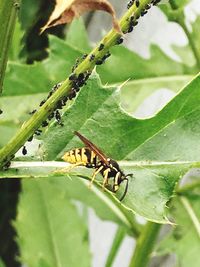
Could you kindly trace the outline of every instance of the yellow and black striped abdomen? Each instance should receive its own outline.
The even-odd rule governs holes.
[[[65,153],[63,157],[62,158],[63,160],[72,164],[76,164],[80,162],[80,163],[82,162],[84,166],[91,168],[92,167],[96,167],[98,161],[97,156],[94,152],[87,148],[77,148],[72,150],[71,150]]]

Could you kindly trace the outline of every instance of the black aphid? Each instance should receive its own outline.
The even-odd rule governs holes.
[[[93,61],[95,59],[95,55],[93,54],[91,54],[89,60],[89,61]]]
[[[83,60],[89,55],[87,54],[83,54],[82,59]]]
[[[138,21],[133,21],[133,26],[136,26],[138,23]]]
[[[73,73],[69,76],[69,80],[73,81],[77,79],[77,77],[75,73]]]
[[[111,56],[111,53],[108,51],[102,58],[103,62],[104,61],[109,57]]]
[[[54,85],[49,93],[47,97],[47,99],[51,97],[50,96],[62,85],[62,83],[58,83]]]
[[[52,112],[52,113],[48,115],[48,120],[51,120],[54,116],[54,112]]]
[[[151,3],[154,5],[157,5],[161,0],[155,0]]]
[[[133,31],[133,27],[134,26],[130,25],[127,31],[127,33],[129,33]]]
[[[130,0],[132,1],[129,1],[127,5],[127,9],[130,9],[133,4],[134,4],[134,0]]]
[[[76,90],[75,90],[72,88],[68,96],[70,100],[71,100],[76,97]]]
[[[141,16],[145,16],[143,15],[147,14],[148,11],[146,10],[142,10],[141,12]]]
[[[11,165],[11,161],[10,161],[6,162],[7,163],[3,166],[3,170],[7,170],[10,166]]]
[[[48,122],[47,121],[43,121],[42,123],[42,127],[44,127],[48,126]]]
[[[33,111],[29,112],[30,115],[34,114],[37,110],[35,108]]]
[[[117,37],[116,44],[118,45],[122,44],[124,40],[123,37],[119,37],[118,39]]]
[[[41,106],[47,101],[43,100],[42,100],[39,105],[40,106]]]
[[[3,112],[0,108],[0,114],[4,113]]]
[[[25,146],[23,146],[22,153],[24,155],[26,155],[27,154],[27,150]]]
[[[140,3],[139,0],[136,0],[135,3],[136,7],[139,7]]]
[[[79,74],[77,79],[79,80],[77,81],[82,81],[85,77],[84,73],[81,73]]]
[[[61,120],[61,116],[58,110],[56,110],[55,114],[55,118],[57,122],[59,125],[63,126],[63,124]]]
[[[103,64],[103,60],[97,60],[96,63],[96,65],[100,65]]]
[[[101,43],[98,48],[98,51],[100,51],[104,49],[104,45],[105,44]]]
[[[33,135],[27,140],[30,142],[33,140]]]
[[[147,10],[151,8],[151,6],[152,5],[148,4],[145,6],[145,10],[146,8]]]
[[[42,132],[42,130],[39,130],[39,129],[35,131],[35,133],[36,135],[40,135]]]

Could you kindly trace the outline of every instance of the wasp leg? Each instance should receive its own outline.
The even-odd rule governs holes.
[[[113,192],[116,193],[118,191],[119,187],[119,180],[120,172],[118,172],[114,178]]]
[[[68,167],[63,168],[59,170],[56,170],[55,173],[62,173],[69,172],[74,168],[78,166],[83,166],[86,164],[83,162],[78,162],[78,163],[71,165]]]
[[[101,166],[97,169],[96,169],[92,176],[91,180],[89,184],[89,188],[91,188],[92,184],[95,179],[95,176],[105,167]]]
[[[108,169],[105,170],[103,174],[103,178],[104,178],[102,186],[103,191],[104,190],[106,185],[108,184],[108,174],[110,171],[109,167]]]

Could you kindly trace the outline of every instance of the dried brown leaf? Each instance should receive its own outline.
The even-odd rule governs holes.
[[[58,25],[72,22],[73,19],[78,17],[82,15],[84,12],[96,10],[101,10],[107,12],[112,16],[113,22],[113,27],[117,30],[115,31],[121,32],[119,24],[116,18],[116,15],[114,9],[110,3],[106,0],[56,0],[56,4],[54,10],[45,26],[41,29],[41,32],[48,28]]]

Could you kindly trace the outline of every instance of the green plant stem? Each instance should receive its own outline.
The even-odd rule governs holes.
[[[195,182],[188,184],[178,188],[177,193],[178,194],[183,195],[181,194],[186,194],[191,191],[198,187],[200,187],[200,181],[195,181]]]
[[[152,250],[153,252],[154,245],[156,241],[161,225],[162,224],[158,224],[151,222],[147,222],[140,236],[137,241],[136,247],[130,263],[129,267],[145,267],[148,265],[150,258]]]
[[[17,12],[19,7],[19,1],[13,0],[9,0],[5,1],[4,0],[0,1],[0,52],[0,93],[2,92],[3,82],[8,58],[8,54],[13,34],[15,25]]]
[[[181,26],[185,33],[188,39],[190,46],[192,50],[197,63],[197,65],[200,69],[200,53],[197,51],[200,50],[196,47],[190,32],[187,27],[185,23],[183,10],[179,10],[181,11],[175,16],[174,21],[175,21]],[[177,10],[179,8],[175,2],[173,1],[175,0],[169,0],[170,5],[173,10]]]
[[[123,241],[125,236],[125,232],[123,228],[119,227],[118,228],[114,238],[111,249],[110,249],[105,266],[106,267],[112,267],[113,265],[113,263],[120,247]]]
[[[200,69],[200,53],[197,51],[200,50],[196,47],[190,32],[187,27],[184,21],[182,20],[184,19],[181,19],[179,24],[180,24],[184,31],[187,37],[192,50],[198,66]]]
[[[11,139],[9,143],[0,150],[0,168],[3,168],[13,157],[13,156],[24,144],[27,141],[47,118],[56,108],[59,101],[63,99],[71,91],[72,84],[68,77],[63,83],[57,90],[33,116],[26,122],[22,126],[15,136]],[[100,41],[104,44],[104,49],[99,52],[98,45],[88,56],[88,57],[79,64],[75,71],[76,76],[80,74],[80,73],[91,72],[95,66],[96,61],[104,56],[111,47],[115,45],[117,40],[121,35],[121,33],[117,32],[113,29]],[[129,26],[129,22],[130,18],[133,14],[138,17],[140,16],[141,12],[145,7],[146,5],[151,3],[151,0],[140,0],[140,6],[137,8],[135,4],[129,9],[127,11],[121,19],[120,22],[120,26],[122,31],[126,31]],[[95,60],[90,62],[90,56],[95,54]]]

